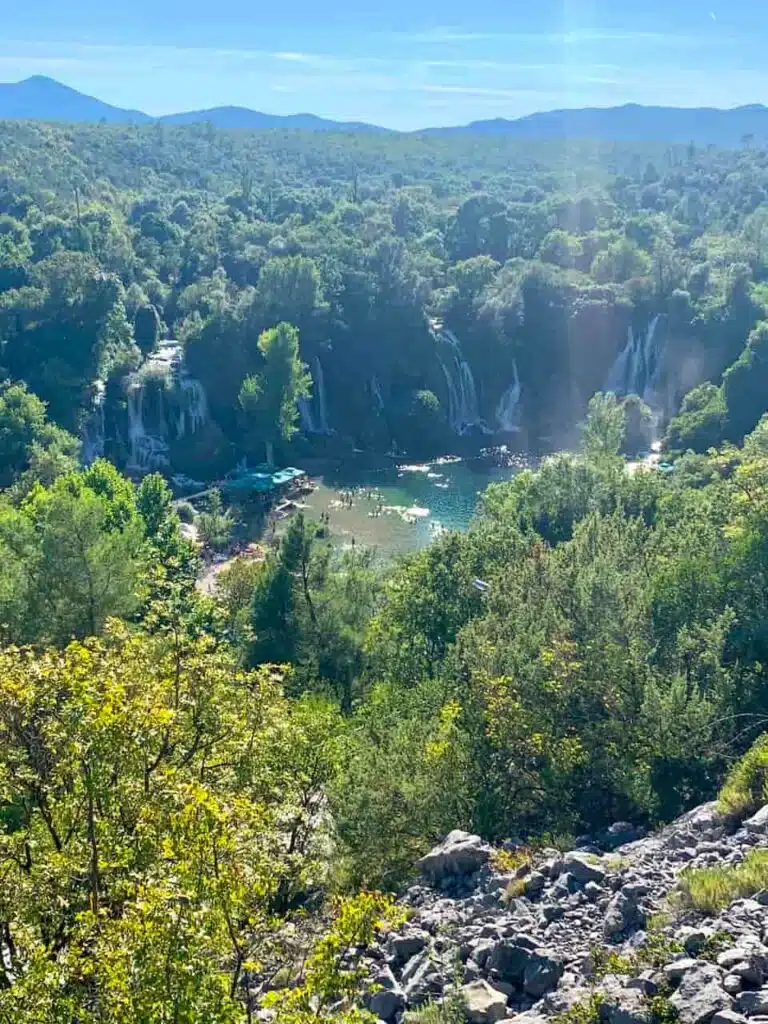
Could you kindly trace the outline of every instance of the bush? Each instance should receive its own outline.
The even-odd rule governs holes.
[[[680,881],[681,894],[684,902],[695,909],[710,914],[714,914],[728,906],[735,899],[752,896],[768,886],[768,850],[752,850],[741,864],[729,866],[694,869],[684,872]]]
[[[194,523],[195,515],[195,509],[189,501],[179,501],[175,507],[179,520],[183,523],[190,524]]]
[[[768,732],[759,738],[729,773],[718,797],[718,802],[721,808],[731,816],[743,818],[753,813],[768,801]]]

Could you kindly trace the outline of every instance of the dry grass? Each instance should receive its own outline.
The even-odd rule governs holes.
[[[768,850],[752,850],[741,864],[722,867],[691,869],[683,873],[680,880],[680,889],[683,901],[697,910],[711,914],[715,913],[726,907],[735,899],[749,897],[768,887]]]

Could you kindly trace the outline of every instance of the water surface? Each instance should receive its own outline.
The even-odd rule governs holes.
[[[479,496],[490,483],[509,479],[523,468],[523,460],[516,460],[514,465],[501,466],[488,459],[457,459],[450,456],[427,464],[394,466],[386,469],[373,469],[351,463],[333,473],[327,473],[319,479],[317,490],[306,499],[309,514],[316,519],[328,514],[331,536],[342,544],[359,544],[376,548],[384,558],[422,548],[444,529],[463,530],[467,528],[478,504]]]

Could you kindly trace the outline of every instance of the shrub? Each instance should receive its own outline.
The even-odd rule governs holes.
[[[193,524],[195,517],[195,510],[192,504],[188,501],[179,501],[175,506],[176,512],[180,521],[187,524]]]
[[[450,992],[442,1002],[430,1002],[419,1009],[407,1012],[404,1016],[404,1024],[465,1024],[467,1017],[466,1009],[463,999],[455,992]]]
[[[742,818],[753,813],[768,801],[768,733],[761,736],[731,770],[727,777],[718,797],[719,806],[728,814]]]
[[[726,907],[735,899],[752,896],[768,886],[768,850],[752,850],[741,864],[722,867],[691,869],[683,873],[680,880],[680,888],[683,901],[697,910],[711,914],[715,913]]]

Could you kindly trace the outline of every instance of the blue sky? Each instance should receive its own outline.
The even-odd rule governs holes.
[[[730,106],[768,100],[765,51],[768,40],[768,6],[764,0],[648,0],[406,0],[362,0],[221,0],[33,0],[9,3],[0,20],[0,81],[14,81],[33,74],[46,74],[117,105],[141,109],[153,115],[234,103],[279,114],[306,111],[344,120],[365,120],[403,130],[490,117],[512,117],[553,107],[639,103]]]

